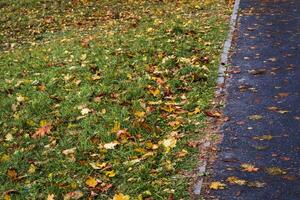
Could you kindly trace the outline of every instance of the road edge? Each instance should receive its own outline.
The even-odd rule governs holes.
[[[233,37],[235,32],[238,18],[238,14],[240,5],[240,0],[235,0],[235,1],[234,5],[229,24],[229,31],[227,37],[224,44],[223,50],[221,55],[220,64],[218,70],[217,86],[218,86],[215,92],[217,97],[224,93],[225,88],[226,72],[228,65],[230,50],[232,46]],[[207,165],[207,159],[201,159],[199,162],[196,172],[196,173],[198,177],[196,181],[193,186],[193,196],[195,200],[200,200],[201,198],[201,193],[205,174]],[[203,148],[207,149],[210,147],[210,143],[211,142],[207,141],[202,144]],[[205,149],[204,152],[206,152]]]

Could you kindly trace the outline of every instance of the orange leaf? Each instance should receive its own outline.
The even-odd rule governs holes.
[[[51,132],[51,128],[52,128],[51,124],[47,124],[47,125],[40,127],[32,136],[32,138],[36,139],[39,138],[43,137],[47,134]]]

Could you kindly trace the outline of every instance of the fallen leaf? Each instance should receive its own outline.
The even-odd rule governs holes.
[[[225,180],[231,184],[244,185],[248,182],[246,180],[240,179],[234,176],[231,176],[227,178],[227,179]]]
[[[254,187],[261,188],[266,186],[266,183],[258,181],[252,181],[254,182],[249,182],[248,181],[247,186],[252,187]]]
[[[176,145],[177,141],[175,137],[170,137],[168,138],[163,140],[162,142],[163,146],[165,146],[167,148],[174,148]]]
[[[156,97],[160,94],[160,90],[158,89],[150,89],[149,91],[152,95]]]
[[[64,200],[77,200],[81,198],[82,196],[83,198],[83,193],[82,192],[77,190],[77,191],[70,192],[68,193],[64,196]]]
[[[216,190],[220,190],[221,188],[221,190],[225,189],[226,186],[227,185],[220,182],[216,181],[217,182],[212,182],[209,187],[211,189]]]
[[[114,170],[110,170],[112,171],[107,171],[106,170],[105,175],[109,177],[114,177],[116,174]]]
[[[117,121],[115,121],[114,126],[111,131],[114,133],[117,133],[119,131],[121,126],[119,122]]]
[[[107,163],[106,162],[100,163],[92,163],[94,162],[90,163],[89,162],[90,166],[94,169],[98,169],[96,170],[101,169],[107,166]]]
[[[83,115],[86,115],[92,111],[88,108],[83,108],[81,111],[82,116]]]
[[[289,95],[289,93],[285,92],[280,92],[282,93],[278,93],[278,96],[282,98],[284,97],[288,97]]]
[[[32,164],[29,166],[29,168],[27,172],[31,174],[35,173],[36,169],[36,166]]]
[[[119,194],[115,194],[113,198],[113,200],[129,200],[130,198],[130,196],[129,195],[125,195],[121,193],[117,193]]]
[[[241,164],[241,168],[242,166],[243,171],[250,172],[256,172],[260,169],[251,164],[243,163],[245,164]]]
[[[274,175],[272,176],[277,175],[285,175],[287,172],[284,170],[278,167],[268,167],[267,169],[266,167],[266,172],[270,175]]]
[[[74,154],[76,151],[76,147],[72,147],[74,148],[67,149],[62,151],[63,154],[65,155]]]
[[[120,144],[119,143],[118,141],[112,141],[114,142],[107,143],[102,146],[106,149],[115,149],[116,146]]]
[[[17,175],[18,177],[17,172],[15,169],[8,169],[7,171],[7,175],[12,179],[14,180],[17,179]]]
[[[93,188],[97,186],[98,182],[96,179],[90,176],[89,176],[86,181],[87,182],[85,182],[87,186]]]
[[[260,115],[252,115],[248,117],[249,119],[254,120],[261,120],[263,117]]]
[[[222,116],[222,114],[220,112],[216,111],[205,111],[205,114],[210,117],[213,117],[218,118]]]
[[[134,113],[136,117],[141,118],[143,118],[145,116],[145,112],[139,111],[137,111]]]
[[[32,138],[36,139],[39,138],[43,137],[47,134],[51,132],[52,127],[51,124],[47,124],[47,125],[40,127],[32,136]]]
[[[260,141],[265,140],[272,140],[273,138],[273,136],[271,135],[263,135],[261,136],[254,136],[253,139],[256,140],[262,140]]]
[[[48,200],[55,200],[55,195],[53,194],[48,194],[47,199]]]

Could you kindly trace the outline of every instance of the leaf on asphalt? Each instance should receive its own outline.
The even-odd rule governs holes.
[[[234,176],[231,176],[229,177],[225,180],[231,184],[244,185],[248,182],[246,180],[242,179],[240,179]]]
[[[210,189],[217,190],[221,190],[225,189],[226,185],[227,184],[224,184],[218,181],[214,182],[211,182],[210,186],[209,187]]]
[[[245,164],[241,164],[242,170],[248,172],[256,172],[260,169],[251,164],[243,163]]]
[[[115,194],[113,198],[113,200],[129,200],[130,198],[130,196],[129,195],[125,195],[121,193],[117,193],[119,194]]]
[[[82,196],[83,198],[83,193],[81,191],[77,190],[77,191],[70,192],[65,195],[64,196],[64,200],[77,200],[81,198]]]
[[[261,136],[254,136],[253,139],[256,140],[262,140],[260,141],[265,140],[272,140],[273,138],[273,136],[271,135],[263,135]]]
[[[260,115],[250,115],[248,118],[252,120],[261,120],[263,117]]]
[[[282,92],[278,93],[278,96],[281,98],[288,97],[289,95],[289,93],[285,92]]]
[[[284,170],[278,167],[268,167],[267,169],[266,167],[266,172],[270,175],[274,176],[281,175],[285,175],[287,172]]]
[[[249,182],[248,181],[247,186],[252,187],[261,188],[266,186],[266,183],[258,181],[252,181],[254,182]]]
[[[89,176],[86,181],[87,182],[85,182],[87,186],[93,188],[97,186],[98,185],[98,181],[94,178],[90,176]]]
[[[45,135],[50,133],[52,128],[52,125],[51,124],[47,124],[47,125],[40,127],[32,136],[32,138],[36,139],[39,138],[46,136]]]
[[[261,75],[266,73],[266,69],[257,69],[255,70],[249,70],[248,73],[252,75]]]

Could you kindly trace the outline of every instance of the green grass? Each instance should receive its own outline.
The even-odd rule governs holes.
[[[28,0],[24,1],[12,0],[0,0],[0,47],[1,51],[0,58],[0,192],[13,199],[44,199],[53,193],[57,199],[62,199],[68,192],[77,191],[92,199],[111,199],[117,193],[129,194],[132,199],[168,199],[172,193],[176,199],[189,199],[188,187],[190,182],[190,176],[197,163],[197,148],[192,147],[189,142],[199,139],[205,121],[204,110],[209,108],[213,94],[222,44],[226,36],[229,8],[223,0],[199,1],[121,1],[114,0],[92,1],[66,1]],[[38,129],[44,128],[45,124],[51,124],[51,129],[44,137],[32,138]],[[104,145],[118,140],[118,145],[113,149],[107,149]],[[90,177],[99,183],[93,187],[85,181]],[[177,142],[169,147],[166,141]],[[70,153],[64,150],[75,148]]]

